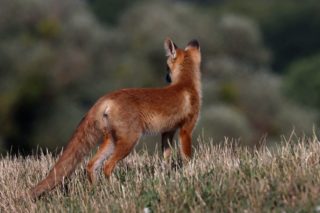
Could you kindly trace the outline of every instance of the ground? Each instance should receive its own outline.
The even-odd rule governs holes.
[[[85,169],[85,164],[81,165],[63,187],[58,187],[35,202],[26,197],[20,196],[44,177],[57,159],[50,154],[44,153],[36,157],[4,156],[0,158],[0,212],[55,212],[213,212],[320,212],[320,144],[316,136],[312,138],[300,138],[293,136],[288,139],[284,138],[276,146],[268,147],[263,145],[256,149],[250,149],[226,140],[222,145],[213,144],[210,140],[201,140],[194,150],[193,158],[188,164],[181,166],[176,153],[169,162],[164,162],[158,153],[150,154],[144,150],[133,153],[118,165],[110,179],[106,179],[101,175],[97,184],[92,187],[86,178]]]

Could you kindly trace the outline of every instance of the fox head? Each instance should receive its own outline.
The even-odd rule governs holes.
[[[199,78],[200,74],[200,68],[201,58],[200,45],[197,40],[191,40],[184,49],[178,48],[176,44],[168,37],[164,42],[164,47],[166,52],[167,60],[167,66],[168,70],[167,81],[174,83],[187,78],[192,78],[196,77]]]

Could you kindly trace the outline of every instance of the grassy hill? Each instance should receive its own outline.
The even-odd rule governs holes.
[[[271,147],[262,146],[258,149],[250,150],[226,140],[223,145],[214,145],[209,141],[200,141],[199,146],[195,148],[193,160],[181,168],[175,154],[171,162],[164,163],[158,153],[151,155],[144,151],[132,153],[116,167],[115,172],[109,180],[101,176],[96,186],[90,186],[86,178],[85,169],[85,164],[82,164],[64,187],[59,187],[37,201],[33,202],[27,198],[18,201],[19,196],[45,176],[56,160],[51,154],[43,154],[37,157],[21,157],[3,156],[0,160],[0,212],[144,212],[271,212],[320,212],[320,144],[316,136],[312,138],[300,138],[293,136],[289,138],[283,138],[278,145]]]

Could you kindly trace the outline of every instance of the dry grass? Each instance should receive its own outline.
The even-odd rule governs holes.
[[[99,183],[91,188],[86,178],[83,165],[79,168],[65,187],[59,187],[35,202],[28,199],[16,200],[21,194],[44,177],[56,159],[49,155],[42,155],[37,159],[33,157],[24,158],[7,156],[0,159],[0,212],[132,212],[255,212],[315,212],[320,204],[320,144],[316,137],[309,139],[305,138],[301,139],[297,138],[285,140],[275,148],[270,149],[263,147],[258,150],[251,150],[228,143],[220,146],[202,142],[195,151],[193,160],[182,168],[175,165],[176,156],[171,163],[164,163],[158,155],[150,155],[146,152],[132,154],[118,165],[113,176],[108,180],[101,176]]]

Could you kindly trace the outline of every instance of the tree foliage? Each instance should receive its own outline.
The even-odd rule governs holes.
[[[203,128],[206,135],[218,142],[226,136],[241,138],[243,144],[253,145],[266,133],[273,137],[291,132],[293,126],[298,126],[300,131],[308,133],[318,117],[314,112],[292,104],[281,94],[282,78],[273,74],[271,68],[272,56],[277,50],[270,49],[263,36],[266,28],[261,24],[263,19],[253,12],[235,13],[230,10],[232,4],[225,1],[215,4],[215,9],[202,7],[210,1],[203,1],[199,6],[181,1],[121,1],[108,4],[99,0],[84,2],[73,0],[69,1],[55,0],[1,0],[0,5],[0,140],[4,151],[13,147],[13,151],[23,150],[27,153],[37,145],[53,149],[66,143],[77,123],[98,97],[113,90],[126,87],[152,87],[165,85],[165,57],[163,49],[163,39],[168,36],[172,37],[181,48],[191,39],[196,38],[200,41],[203,58],[202,68],[203,82],[203,114],[198,127],[198,134]],[[270,27],[271,32],[279,29]]]

